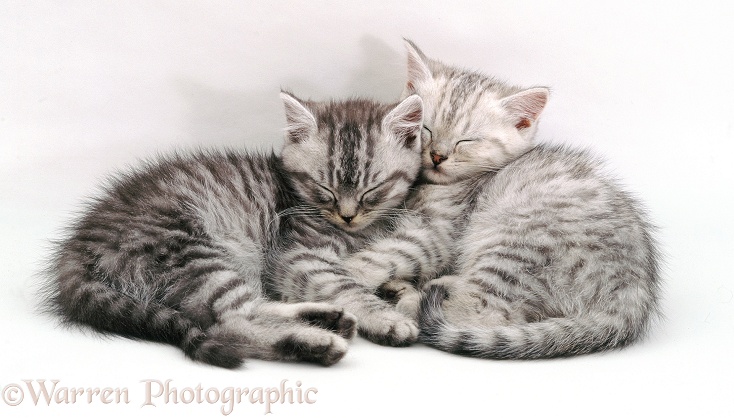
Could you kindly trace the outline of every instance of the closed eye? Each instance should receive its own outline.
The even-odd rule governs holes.
[[[478,140],[476,139],[464,139],[466,140],[461,140],[456,143],[454,147],[455,152],[459,146],[459,145],[463,144],[465,145],[469,143],[475,142]]]
[[[361,205],[367,204],[368,205],[374,205],[378,203],[380,199],[380,193],[372,193],[383,187],[382,186],[386,184],[383,182],[370,189],[363,193],[359,201]],[[372,194],[371,197],[367,195]]]
[[[432,132],[428,127],[424,125],[422,129],[428,132],[427,136],[428,137],[424,140],[429,141],[432,139]]]
[[[333,201],[335,204],[337,201],[335,194],[328,188],[317,183],[316,184],[321,190],[326,192],[326,194],[322,193],[318,193],[317,196],[317,200],[321,203],[328,203]]]

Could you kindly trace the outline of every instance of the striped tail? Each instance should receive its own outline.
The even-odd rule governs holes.
[[[77,270],[74,278],[63,274],[57,279],[48,283],[42,291],[44,295],[43,310],[61,317],[65,323],[87,325],[103,333],[111,333],[134,339],[141,339],[170,344],[181,348],[188,357],[194,360],[225,368],[237,368],[244,362],[244,337],[224,332],[209,332],[177,310],[155,302],[145,302],[98,281],[80,279],[85,273]]]
[[[446,320],[441,305],[448,292],[443,285],[432,285],[421,299],[419,322],[421,330],[420,339],[426,344],[451,353],[490,359],[537,359],[572,356],[623,347],[637,339],[644,334],[646,320],[636,327],[622,321],[615,326],[611,320],[603,321],[590,315],[564,318],[549,318],[541,321],[514,325],[492,326],[482,327],[451,324]]]

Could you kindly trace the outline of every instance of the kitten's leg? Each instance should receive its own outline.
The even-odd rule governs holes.
[[[298,301],[314,301],[325,302],[339,306],[358,317],[358,331],[366,338],[379,344],[394,346],[408,345],[417,339],[418,330],[416,322],[395,310],[390,304],[378,298],[373,290],[357,282],[342,266],[340,255],[334,247],[307,248],[303,246],[296,246],[278,256],[275,272],[275,280],[271,280],[276,291],[283,299],[291,302]]]
[[[246,357],[270,360],[316,362],[327,366],[338,362],[348,351],[348,339],[354,336],[356,328],[356,318],[340,309],[329,305],[308,303],[292,304],[259,300],[245,306],[222,313],[218,321],[208,332],[213,335],[237,336],[240,343],[239,350]]]
[[[457,185],[446,186],[440,185],[423,185],[408,203],[413,210],[401,216],[394,232],[389,236],[376,239],[361,250],[351,255],[345,260],[344,265],[348,272],[362,284],[375,291],[378,296],[389,301],[395,305],[397,311],[410,318],[417,320],[420,308],[421,288],[423,284],[451,270],[456,256],[456,243],[466,221],[464,214],[469,204],[465,195],[472,187]]]
[[[408,203],[412,210],[404,214],[397,220],[396,228],[389,236],[377,238],[359,251],[349,255],[344,262],[345,268],[363,284],[372,289],[377,289],[382,285],[394,279],[414,282],[418,289],[426,282],[443,274],[452,267],[456,256],[456,243],[466,220],[463,215],[466,211],[469,203],[466,198],[467,191],[473,188],[460,185],[422,185]]]
[[[420,293],[418,289],[421,283],[434,278],[450,264],[454,258],[452,247],[444,243],[449,241],[454,228],[450,221],[438,218],[429,221],[419,216],[405,216],[393,235],[389,237],[376,240],[362,250],[350,255],[344,262],[344,267],[350,276],[355,277],[357,282],[374,292],[377,296],[390,302],[402,315],[417,321],[420,301]]]
[[[450,264],[454,257],[452,248],[444,242],[450,241],[452,226],[450,222],[445,222],[440,219],[429,220],[416,216],[403,216],[395,231],[388,237],[377,239],[369,244],[363,249],[348,256],[344,262],[345,268],[363,284],[369,288],[376,289],[386,282],[395,279],[410,281],[423,282],[434,278]]]
[[[228,270],[220,270],[208,277],[206,282],[197,293],[184,300],[181,306],[192,311],[203,306],[209,306],[209,315],[213,315],[213,323],[206,329],[206,333],[194,351],[189,352],[191,357],[207,362],[223,362],[219,358],[255,358],[271,360],[307,361],[330,365],[342,358],[348,347],[348,340],[354,336],[356,329],[356,318],[339,307],[317,303],[287,304],[267,301],[262,297],[259,277],[248,277],[239,272]]]
[[[345,312],[343,308],[324,303],[310,302],[304,302],[300,303],[271,303],[263,305],[261,309],[266,316],[275,316],[299,320],[310,325],[318,327],[335,333],[348,340],[352,339],[355,335],[357,331],[357,318],[349,312]]]
[[[343,292],[339,295],[333,297],[334,303],[345,306],[359,318],[358,329],[362,336],[378,344],[398,347],[411,344],[417,340],[419,330],[416,321],[398,311],[388,303],[380,299],[373,293],[367,289],[357,292]]]
[[[259,294],[259,288],[251,286],[234,267],[230,257],[203,233],[195,234],[191,232],[196,230],[175,214],[169,220],[161,215],[129,229],[111,230],[94,225],[78,231],[78,237],[60,250],[55,265],[58,284],[53,299],[59,310],[70,321],[89,325],[101,331],[168,343],[180,347],[189,358],[222,367],[233,368],[241,365],[245,357],[239,348],[241,344],[238,336],[226,335],[212,338],[207,332],[216,321],[216,315],[212,312],[210,296],[222,289],[243,285],[253,297]],[[182,228],[160,228],[159,223],[174,224],[174,220]]]

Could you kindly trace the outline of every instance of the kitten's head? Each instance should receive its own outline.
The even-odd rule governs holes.
[[[424,115],[422,172],[425,179],[433,183],[450,183],[499,169],[532,148],[538,119],[548,99],[549,89],[542,87],[523,89],[505,84],[481,74],[452,67],[428,58],[411,41],[405,40],[408,53],[408,79],[403,96],[417,94],[424,100]]]
[[[297,191],[309,206],[317,208],[329,222],[347,231],[359,231],[401,204],[420,171],[421,129],[423,118],[423,101],[416,95],[410,95],[397,105],[387,105],[367,100],[354,100],[320,103],[301,100],[285,92],[280,94],[284,103],[287,122],[285,143],[282,154],[283,163],[291,178]]]

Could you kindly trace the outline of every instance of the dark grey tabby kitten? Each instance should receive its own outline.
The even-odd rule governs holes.
[[[359,250],[369,237],[389,232],[394,226],[389,214],[402,204],[419,171],[422,100],[414,95],[394,106],[362,100],[323,103],[305,102],[283,92],[287,119],[286,140],[281,155],[264,155],[234,151],[179,154],[149,162],[138,170],[117,176],[68,230],[68,237],[59,242],[49,272],[48,294],[50,307],[68,322],[88,325],[100,331],[173,344],[194,360],[230,368],[239,366],[245,358],[310,361],[331,365],[343,357],[356,330],[354,312],[360,316],[360,331],[375,342],[400,346],[416,340],[417,325],[375,296],[371,290],[357,283],[339,260],[348,252]],[[302,302],[287,304],[278,299]]]
[[[435,197],[430,191],[442,186],[470,190],[461,199],[453,202],[453,210],[464,214],[452,219],[434,219],[422,228],[430,228],[438,239],[431,245],[451,248],[438,266],[425,256],[402,257],[383,250],[384,256],[372,255],[423,273],[418,278],[419,287],[443,268],[444,276],[425,284],[423,296],[408,282],[416,277],[384,274],[371,277],[374,284],[387,277],[398,278],[381,285],[382,295],[397,300],[399,310],[420,317],[421,339],[428,344],[449,352],[489,358],[540,358],[575,355],[624,346],[640,338],[657,312],[659,287],[658,253],[652,234],[653,229],[639,203],[606,173],[601,162],[587,153],[567,147],[533,144],[538,119],[549,97],[547,88],[522,89],[504,84],[476,72],[464,71],[427,58],[413,43],[407,41],[409,77],[405,93],[421,95],[425,108],[422,175],[427,184],[420,187],[413,204],[425,213]],[[402,248],[416,248],[415,241],[406,241]],[[430,247],[422,251],[431,255]]]

